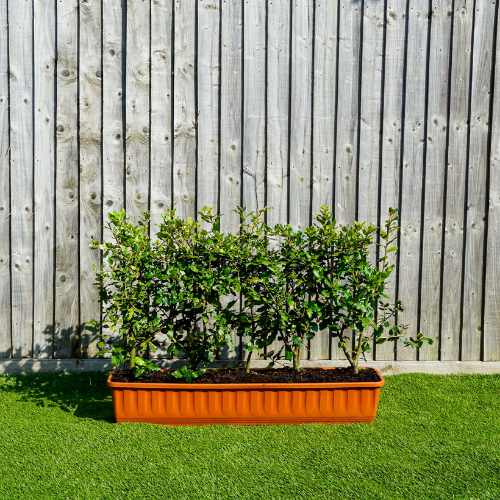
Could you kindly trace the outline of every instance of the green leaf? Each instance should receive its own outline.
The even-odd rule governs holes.
[[[120,364],[120,360],[119,359],[116,355],[112,354],[111,356],[111,360],[112,364],[116,367]]]

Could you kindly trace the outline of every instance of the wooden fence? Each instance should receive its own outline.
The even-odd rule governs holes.
[[[94,288],[92,265],[101,263],[99,254],[89,249],[90,237],[107,237],[101,226],[109,211],[125,208],[133,220],[150,208],[154,222],[171,206],[186,218],[208,204],[223,213],[223,231],[237,231],[239,219],[231,212],[238,204],[253,209],[271,205],[268,223],[288,222],[295,227],[307,227],[322,204],[332,205],[340,224],[361,220],[381,224],[389,207],[399,207],[402,227],[391,290],[407,307],[397,320],[437,341],[419,352],[387,345],[376,346],[374,360],[500,360],[500,92],[494,85],[500,81],[498,41],[498,3],[488,0],[195,0],[0,0],[0,358],[71,358],[93,355],[92,339],[79,325],[99,315],[98,297]],[[340,354],[325,335],[312,341],[309,359],[337,359]]]

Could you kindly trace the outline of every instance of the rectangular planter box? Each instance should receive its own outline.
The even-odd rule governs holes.
[[[377,370],[381,380],[377,382],[346,383],[242,384],[133,383],[113,382],[111,372],[107,385],[111,387],[116,422],[141,422],[174,425],[199,425],[220,424],[241,425],[324,423],[355,423],[360,422],[373,423],[376,414],[380,391],[385,382]]]

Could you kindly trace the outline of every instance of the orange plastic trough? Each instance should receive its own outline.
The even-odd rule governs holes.
[[[379,400],[380,388],[386,383],[378,371],[380,382],[318,383],[211,384],[165,383],[133,383],[113,382],[111,372],[107,385],[111,387],[116,422],[140,422],[173,425],[252,425],[275,424],[332,423],[372,423],[375,417]]]

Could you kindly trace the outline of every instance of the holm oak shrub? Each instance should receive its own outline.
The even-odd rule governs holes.
[[[406,336],[407,325],[399,325],[393,320],[404,308],[400,301],[391,302],[385,289],[394,266],[389,265],[388,254],[398,249],[392,245],[397,236],[397,211],[391,208],[384,229],[379,232],[380,243],[373,240],[378,228],[364,223],[339,227],[328,208],[324,205],[311,227],[298,231],[287,225],[268,226],[264,220],[265,209],[247,214],[242,206],[237,209],[241,221],[239,235],[226,234],[219,232],[219,216],[206,206],[199,214],[201,221],[183,220],[172,210],[163,215],[154,240],[148,212],[136,224],[132,224],[123,211],[111,213],[108,225],[114,241],[101,243],[93,240],[91,247],[102,250],[105,264],[96,272],[96,282],[103,307],[102,318],[85,326],[99,334],[99,355],[111,354],[113,364],[127,363],[137,377],[159,367],[146,355],[160,347],[170,355],[187,357],[187,365],[173,374],[188,381],[201,375],[222,346],[234,349],[232,333],[236,333],[246,340],[247,372],[253,352],[260,350],[272,365],[284,359],[292,362],[294,370],[299,370],[302,352],[320,330],[327,331],[338,343],[354,371],[358,372],[360,358],[370,350],[373,343],[401,340],[406,347],[419,348],[423,342],[433,343],[419,333],[415,338]],[[381,248],[379,262],[369,258],[369,250],[375,244]],[[276,350],[270,347],[275,341],[279,341]]]

